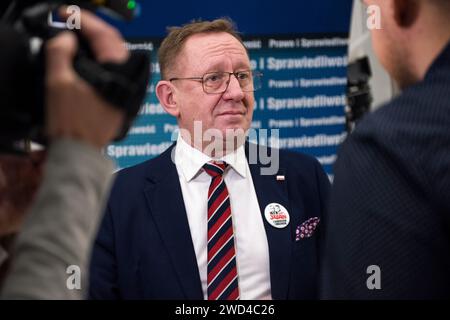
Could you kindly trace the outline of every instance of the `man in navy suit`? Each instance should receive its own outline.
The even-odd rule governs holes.
[[[219,19],[214,21],[196,22],[171,30],[159,49],[159,59],[162,80],[157,84],[156,91],[159,101],[168,113],[177,118],[180,131],[176,144],[154,159],[122,171],[117,176],[93,252],[90,279],[90,297],[97,299],[312,299],[318,298],[318,274],[322,236],[325,222],[324,212],[329,186],[329,181],[318,161],[309,156],[266,148],[243,142],[251,123],[254,104],[254,91],[258,88],[259,73],[251,71],[249,56],[240,38],[229,20]],[[271,161],[269,168],[263,166],[261,155],[268,155]]]
[[[411,299],[450,298],[450,45],[450,0],[366,0],[368,5],[378,5],[381,10],[381,29],[371,31],[374,49],[382,63],[403,90],[402,94],[391,102],[363,119],[341,147],[335,167],[335,178],[331,195],[328,227],[326,235],[322,292],[323,299]]]

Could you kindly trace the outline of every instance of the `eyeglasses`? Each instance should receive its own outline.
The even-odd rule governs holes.
[[[204,74],[203,77],[172,78],[168,80],[171,82],[177,80],[192,80],[201,82],[203,87],[204,92],[208,94],[217,94],[224,93],[227,89],[229,85],[231,79],[231,75],[234,75],[238,81],[242,91],[246,92],[250,92],[255,91],[261,88],[261,81],[262,73],[249,70],[243,70],[245,71],[229,72],[212,72]]]

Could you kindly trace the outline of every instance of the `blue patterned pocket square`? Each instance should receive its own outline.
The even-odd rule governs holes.
[[[296,236],[295,241],[298,241],[302,239],[311,237],[320,221],[320,218],[316,217],[312,217],[304,222],[296,228]]]

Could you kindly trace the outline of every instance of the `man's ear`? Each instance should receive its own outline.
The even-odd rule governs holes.
[[[414,24],[418,17],[419,16],[420,6],[425,5],[419,0],[391,0],[392,2],[394,17],[395,21],[399,27],[403,28],[407,28]]]
[[[178,118],[179,114],[179,107],[177,103],[175,94],[174,89],[170,81],[162,80],[157,83],[156,89],[156,93],[157,97],[165,111],[174,117]]]

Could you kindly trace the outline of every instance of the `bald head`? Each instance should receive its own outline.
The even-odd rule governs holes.
[[[450,0],[364,0],[369,5],[376,5],[380,8],[381,16],[381,29],[372,30],[372,38],[374,49],[381,63],[402,88],[409,86],[423,79],[431,64],[448,43],[450,39]]]

